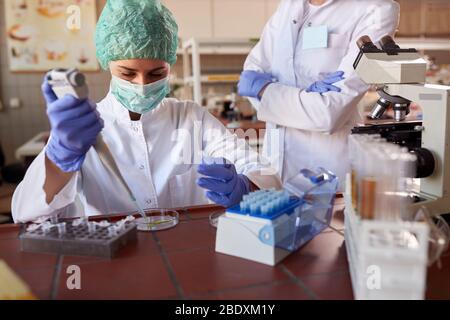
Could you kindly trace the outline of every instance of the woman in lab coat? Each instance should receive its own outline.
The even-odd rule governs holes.
[[[170,12],[157,1],[109,0],[98,22],[96,33],[97,56],[103,69],[109,69],[112,75],[110,90],[106,97],[97,105],[88,100],[79,100],[69,95],[58,100],[46,80],[43,85],[43,91],[47,104],[47,112],[51,126],[51,136],[47,145],[31,165],[24,179],[15,191],[12,204],[12,211],[15,222],[25,222],[54,215],[67,216],[78,216],[132,212],[137,209],[117,177],[104,167],[96,150],[92,148],[100,132],[114,157],[119,169],[141,208],[167,208],[196,205],[208,203],[208,199],[225,207],[238,203],[244,194],[255,188],[280,187],[279,178],[266,171],[255,152],[249,149],[244,141],[239,140],[203,108],[191,102],[165,98],[169,90],[168,78],[171,66],[176,62],[177,36],[177,26]],[[193,164],[202,162],[202,156],[221,159],[226,158],[227,163]]]
[[[354,73],[353,64],[359,52],[356,42],[362,35],[369,35],[376,44],[385,35],[394,35],[399,21],[399,5],[391,0],[282,0],[276,12],[265,27],[260,41],[251,52],[246,61],[239,85],[239,91],[241,95],[250,97],[251,102],[257,110],[259,119],[268,122],[264,146],[264,153],[285,181],[294,176],[303,168],[323,167],[336,173],[340,178],[342,191],[346,173],[349,169],[347,138],[360,117],[356,106],[369,87]]]

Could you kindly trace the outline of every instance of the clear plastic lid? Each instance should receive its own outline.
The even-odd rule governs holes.
[[[338,180],[335,174],[323,168],[319,168],[313,171],[309,169],[302,169],[299,174],[295,176],[290,179],[283,185],[284,189],[293,195],[302,198],[307,194],[328,193],[335,193],[334,187]]]
[[[302,169],[298,175],[287,181],[284,187],[288,192],[304,200],[303,204],[296,209],[294,213],[290,215],[288,220],[279,225],[263,228],[260,233],[260,240],[270,245],[290,251],[295,251],[313,238],[329,226],[332,217],[334,202],[339,182],[337,177],[331,172],[322,168],[316,170]]]

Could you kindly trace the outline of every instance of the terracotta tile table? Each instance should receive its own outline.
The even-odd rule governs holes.
[[[220,209],[212,207],[194,208],[180,210],[181,214],[180,224],[175,228],[157,233],[138,233],[138,242],[123,249],[117,258],[111,260],[99,258],[27,253],[20,252],[18,236],[20,229],[19,225],[8,225],[0,226],[0,256],[32,289],[40,299],[353,299],[343,235],[343,223],[342,202],[338,200],[335,215],[330,227],[274,268],[237,258],[215,253],[214,248],[216,231],[209,223],[209,215]],[[450,299],[450,251],[443,257],[443,267],[439,270],[436,265],[429,269],[427,297],[431,299]],[[66,283],[68,278],[67,267],[75,264],[81,268],[81,290],[68,290]]]

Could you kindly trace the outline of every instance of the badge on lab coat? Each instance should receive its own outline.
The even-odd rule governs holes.
[[[303,44],[302,48],[305,50],[306,49],[327,48],[328,46],[328,28],[325,24],[321,26],[313,27],[308,27],[304,30],[303,35]]]

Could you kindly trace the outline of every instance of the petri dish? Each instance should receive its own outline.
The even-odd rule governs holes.
[[[143,231],[159,231],[169,229],[175,227],[179,222],[179,213],[174,210],[153,210],[151,211],[145,211],[146,217],[137,218],[135,221],[138,230]]]

